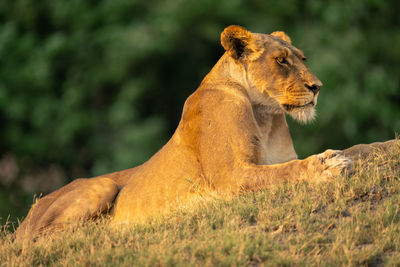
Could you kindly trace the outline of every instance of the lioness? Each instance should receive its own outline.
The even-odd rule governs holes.
[[[134,168],[89,179],[78,179],[37,201],[17,230],[17,236],[26,237],[33,237],[45,231],[63,227],[66,222],[90,218],[107,210],[114,202],[113,222],[135,222],[140,221],[198,196],[205,189],[222,194],[227,194],[264,189],[272,184],[303,179],[322,179],[328,176],[339,174],[351,165],[351,161],[339,151],[328,150],[323,153],[311,156],[303,160],[298,160],[285,118],[285,112],[302,123],[308,122],[314,118],[314,110],[322,83],[306,66],[304,53],[292,45],[289,37],[283,32],[274,32],[270,34],[253,33],[239,26],[229,26],[221,33],[221,43],[226,52],[204,79],[198,89],[186,100],[179,125],[169,142],[144,164]]]

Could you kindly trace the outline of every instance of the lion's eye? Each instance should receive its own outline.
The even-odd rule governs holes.
[[[289,64],[289,62],[285,59],[287,58],[281,57],[277,57],[276,60],[279,64]]]

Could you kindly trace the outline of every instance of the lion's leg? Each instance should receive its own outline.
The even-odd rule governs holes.
[[[400,140],[391,140],[386,142],[378,142],[370,144],[359,144],[342,151],[336,150],[328,150],[323,153],[311,156],[303,160],[293,160],[282,164],[266,165],[246,165],[241,173],[241,190],[259,190],[280,182],[294,180],[306,179],[323,180],[330,176],[337,175],[349,170],[355,161],[362,160],[372,159],[374,154],[379,152],[388,153],[400,148]]]
[[[16,239],[33,238],[48,230],[54,230],[62,227],[69,222],[75,222],[84,219],[88,219],[108,210],[119,191],[118,185],[112,179],[100,177],[102,178],[82,179],[78,179],[37,201],[32,207],[27,216],[16,231]]]
[[[377,152],[388,152],[395,149],[395,148],[400,146],[400,141],[398,140],[388,140],[390,141],[382,142],[377,142],[370,144],[358,144],[344,150],[343,151],[343,152],[345,156],[350,158],[354,161],[367,159],[370,156]]]
[[[317,181],[324,180],[329,177],[342,174],[352,166],[352,161],[343,155],[343,151],[333,150],[328,150],[324,152],[316,155],[313,155],[303,160],[294,160],[284,163],[269,165],[257,165],[249,164],[242,169],[241,176],[240,189],[244,191],[253,191],[267,188],[273,184],[277,184],[286,181],[294,181],[304,179],[311,179]]]

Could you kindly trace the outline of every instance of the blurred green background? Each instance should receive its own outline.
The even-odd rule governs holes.
[[[319,100],[317,121],[309,125],[299,125],[288,119],[297,152],[302,157],[331,148],[340,149],[356,144],[392,139],[400,129],[400,96],[399,85],[400,63],[400,25],[398,1],[360,0],[325,1],[311,0],[219,0],[98,0],[0,0],[0,222],[4,223],[10,213],[12,221],[25,215],[35,194],[47,193],[78,177],[88,177],[131,167],[144,162],[166,142],[177,126],[185,99],[193,92],[224,51],[219,43],[220,33],[224,27],[233,24],[243,25],[251,31],[267,33],[281,29],[291,37],[294,44],[305,52],[310,67],[324,84]]]

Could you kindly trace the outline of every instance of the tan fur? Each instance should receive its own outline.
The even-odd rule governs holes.
[[[329,150],[318,155],[314,155],[302,160],[297,159],[285,117],[285,112],[301,122],[312,120],[321,82],[305,65],[303,52],[291,45],[291,39],[283,32],[276,32],[271,35],[252,33],[239,26],[230,26],[221,33],[221,42],[226,52],[202,82],[200,86],[186,101],[178,128],[167,144],[150,159],[142,165],[135,168],[90,179],[80,179],[41,199],[33,206],[27,217],[17,231],[17,236],[26,237],[33,237],[49,229],[59,228],[70,220],[91,218],[99,212],[105,212],[116,196],[113,218],[114,223],[141,221],[197,197],[203,190],[211,190],[221,195],[264,189],[273,184],[302,179],[320,179],[340,173],[351,165],[351,162],[338,151]]]

